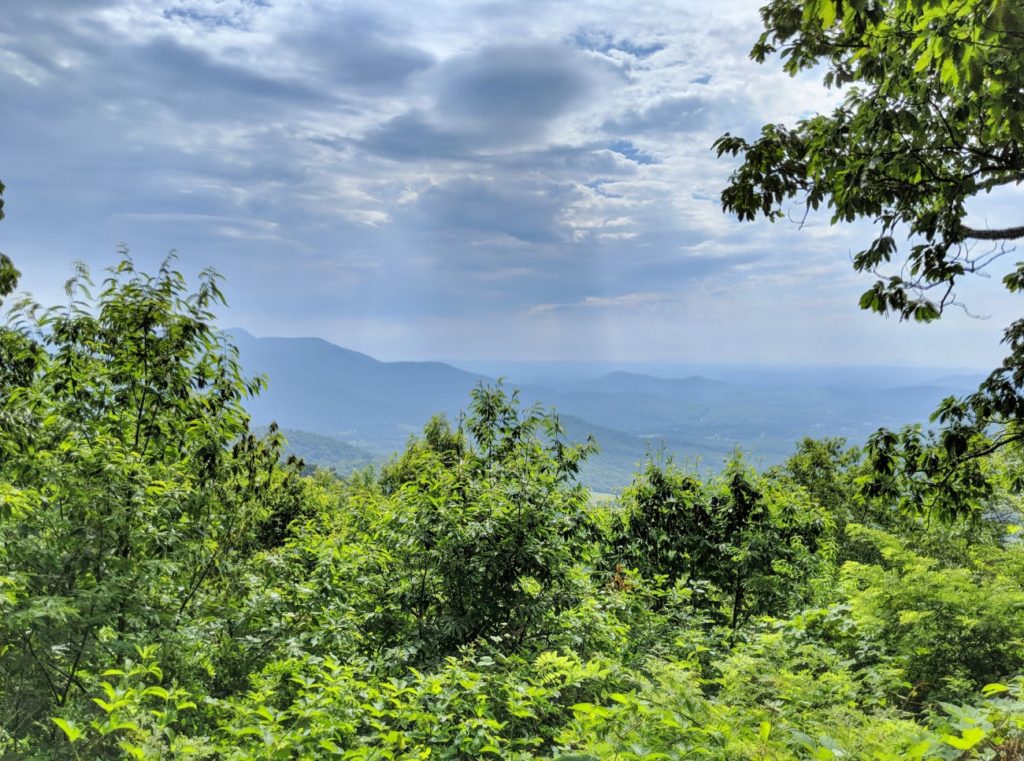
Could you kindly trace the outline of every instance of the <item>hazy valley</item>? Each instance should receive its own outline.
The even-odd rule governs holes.
[[[856,445],[881,426],[897,428],[908,422],[925,422],[940,399],[973,391],[982,377],[952,370],[908,368],[770,368],[684,365],[653,367],[658,373],[700,371],[683,377],[662,377],[600,364],[488,363],[474,372],[437,362],[383,362],[317,338],[257,338],[242,330],[233,330],[244,368],[251,374],[266,374],[269,388],[248,405],[256,426],[276,422],[285,430],[291,450],[309,463],[346,472],[365,465],[383,463],[436,413],[455,420],[468,403],[470,390],[480,383],[492,385],[502,376],[507,387],[519,389],[523,402],[556,409],[570,439],[580,441],[592,434],[601,450],[585,464],[580,478],[595,490],[616,492],[629,483],[646,454],[665,455],[703,470],[716,470],[738,447],[755,466],[769,466],[785,461],[801,438],[842,437]]]

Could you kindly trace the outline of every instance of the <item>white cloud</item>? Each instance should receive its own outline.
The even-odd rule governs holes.
[[[811,345],[864,347],[857,335],[879,337],[893,327],[858,312],[855,297],[871,282],[851,273],[848,259],[866,228],[830,228],[819,215],[800,230],[790,223],[741,225],[720,212],[718,197],[731,165],[714,157],[709,146],[724,131],[751,133],[766,121],[792,121],[835,100],[811,75],[790,79],[775,64],[753,65],[746,54],[759,33],[758,0],[721,4],[590,1],[575,3],[492,0],[370,2],[211,0],[36,0],[12,5],[0,17],[0,92],[6,105],[0,176],[8,185],[3,247],[25,272],[24,284],[42,297],[57,293],[73,259],[108,265],[117,242],[127,240],[145,261],[177,247],[188,266],[212,263],[227,274],[236,322],[288,326],[348,342],[343,325],[380,344],[356,347],[391,356],[425,346],[448,356],[684,357],[695,353],[808,358]],[[865,363],[924,356],[935,345],[985,347],[1016,307],[1002,297],[992,300],[992,322],[957,321],[920,335],[920,348],[874,343],[859,356]],[[1020,195],[981,202],[970,218],[996,224],[1020,204]]]

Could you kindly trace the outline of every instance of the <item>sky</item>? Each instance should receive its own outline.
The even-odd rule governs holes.
[[[718,198],[735,162],[715,158],[710,145],[725,132],[753,137],[765,122],[791,122],[831,106],[842,94],[822,88],[819,71],[790,79],[774,60],[758,66],[747,56],[760,31],[757,0],[667,2],[512,0],[361,2],[258,0],[17,0],[0,8],[0,177],[7,186],[0,245],[23,273],[21,285],[43,303],[59,303],[74,261],[83,261],[99,279],[124,242],[140,267],[154,269],[172,249],[189,277],[210,265],[222,273],[230,306],[220,321],[260,335],[317,336],[383,359],[672,361],[986,368],[1001,359],[1001,330],[1021,309],[993,278],[964,284],[959,296],[980,319],[955,311],[929,327],[904,324],[859,311],[856,300],[874,279],[853,272],[849,259],[871,236],[870,224],[832,227],[826,215],[744,224],[722,213]],[[1021,204],[1021,194],[1010,191],[972,206],[971,220],[996,225]]]

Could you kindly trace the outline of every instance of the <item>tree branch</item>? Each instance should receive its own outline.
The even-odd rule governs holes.
[[[1015,227],[991,230],[986,230],[971,228],[965,226],[961,226],[961,230],[966,238],[981,240],[1007,240],[1016,239],[1024,237],[1024,226]]]

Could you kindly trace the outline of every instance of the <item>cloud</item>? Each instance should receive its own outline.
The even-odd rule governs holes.
[[[309,17],[302,25],[281,35],[279,42],[319,71],[325,84],[364,94],[395,92],[401,89],[411,75],[428,68],[436,62],[432,54],[400,40],[401,30],[391,28],[385,20],[367,11],[340,10],[330,9]]]
[[[124,73],[117,83],[119,90],[126,88],[144,98],[169,105],[192,119],[199,115],[223,118],[250,119],[261,112],[291,107],[325,105],[330,99],[328,94],[305,83],[275,76],[270,66],[258,70],[220,61],[201,49],[187,46],[169,36],[153,38],[140,46],[120,48],[105,66],[120,66]]]
[[[553,185],[507,191],[490,182],[469,178],[461,178],[443,184],[432,186],[419,194],[414,209],[420,226],[469,243],[480,237],[487,241],[506,236],[523,243],[551,243],[568,239],[568,229],[558,218],[564,202],[563,198],[570,190]]]
[[[708,126],[715,110],[713,101],[706,95],[693,94],[667,98],[650,104],[644,104],[638,109],[617,115],[605,123],[604,128],[614,134],[633,134],[655,132],[692,132],[704,129]]]
[[[472,158],[482,153],[530,148],[544,148],[551,144],[552,130],[560,118],[568,116],[589,102],[590,97],[601,84],[614,84],[617,74],[607,64],[561,45],[551,44],[505,45],[487,47],[443,61],[417,78],[416,83],[430,95],[431,104],[425,108],[415,108],[396,116],[369,132],[362,144],[370,150],[392,159]]]
[[[195,24],[205,27],[219,28],[223,27],[241,29],[250,28],[253,20],[258,12],[269,7],[267,0],[242,0],[232,3],[227,3],[222,0],[180,0],[176,5],[162,9],[162,16],[169,20],[179,20],[189,24]]]
[[[624,309],[633,310],[663,303],[676,301],[680,300],[680,295],[663,292],[632,292],[622,294],[603,296],[586,296],[581,301],[565,304],[542,304],[534,305],[530,310],[530,314],[535,315],[558,311],[564,311],[576,309],[606,309],[619,310]]]
[[[619,154],[638,164],[653,164],[658,162],[651,155],[640,150],[629,140],[616,140],[608,145],[609,150]]]
[[[602,75],[607,76],[611,71],[596,61],[559,45],[545,44],[491,46],[449,61],[438,68],[436,115],[445,121],[475,133],[492,135],[495,142],[502,144],[539,137],[554,120],[586,102]]]
[[[401,4],[316,0],[34,0],[7,4],[0,16],[0,93],[5,107],[0,166],[8,212],[0,243],[25,273],[22,283],[44,300],[57,300],[71,261],[82,258],[98,270],[110,263],[118,241],[127,241],[143,266],[177,247],[187,270],[213,264],[227,275],[233,322],[274,333],[277,325],[349,343],[343,326],[358,326],[362,349],[386,355],[426,346],[448,355],[573,356],[709,351],[726,341],[784,358],[797,350],[784,336],[825,300],[846,326],[860,324],[855,297],[866,285],[849,272],[847,254],[863,231],[829,228],[814,218],[802,233],[793,225],[740,225],[721,213],[717,197],[732,165],[711,155],[710,143],[725,130],[749,134],[767,121],[788,121],[833,102],[811,73],[792,80],[772,65],[755,66],[746,55],[758,32],[757,0],[710,6],[690,0],[675,5],[586,1],[570,4],[478,0],[410,0]],[[735,315],[767,314],[774,303],[788,305],[776,318],[744,322],[758,340],[743,344]],[[995,208],[981,205],[971,218],[1002,218]],[[703,339],[669,340],[684,327]],[[964,333],[979,337],[984,329],[969,323]]]
[[[479,148],[485,136],[438,127],[430,123],[427,116],[421,111],[411,111],[394,118],[376,128],[372,129],[361,142],[362,147],[382,157],[395,160],[440,159],[470,160]]]

